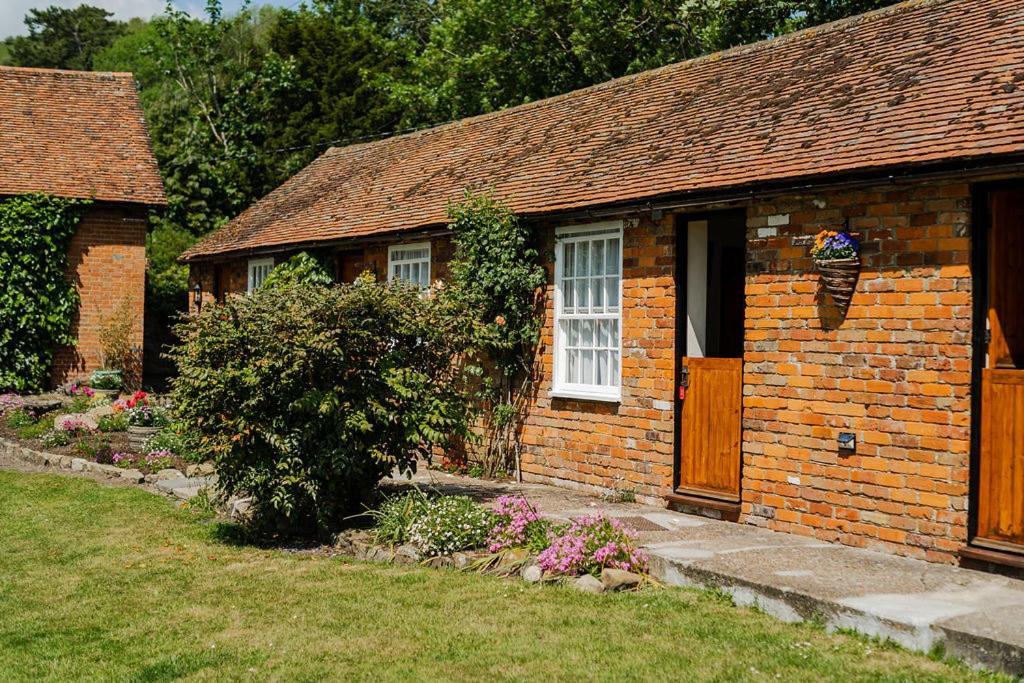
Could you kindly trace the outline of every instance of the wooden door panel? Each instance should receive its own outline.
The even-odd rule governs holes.
[[[679,491],[734,501],[739,501],[740,493],[742,382],[742,358],[683,358],[682,363],[689,371],[689,385],[682,403],[680,431]]]
[[[988,319],[990,334],[988,353],[988,367],[1024,369],[1024,298],[1021,294],[1020,275],[1024,270],[1024,190],[1002,190],[993,192],[990,197],[991,228],[989,242],[989,302]]]
[[[982,392],[981,445],[978,494],[978,514],[976,542],[998,546],[1003,544],[1024,545],[1024,371],[985,369],[982,375]]]

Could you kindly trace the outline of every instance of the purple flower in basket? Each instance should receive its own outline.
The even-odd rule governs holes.
[[[811,257],[818,261],[829,260],[848,259],[855,258],[859,253],[861,244],[852,236],[846,232],[823,230],[816,235],[814,244],[811,250]]]

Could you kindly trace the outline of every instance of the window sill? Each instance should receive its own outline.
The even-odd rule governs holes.
[[[604,393],[592,392],[584,390],[560,389],[554,389],[549,392],[549,397],[556,398],[589,401],[615,403],[621,403],[621,393]]]

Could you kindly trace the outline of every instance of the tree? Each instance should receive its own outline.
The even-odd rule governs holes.
[[[43,67],[82,70],[92,70],[95,55],[125,33],[127,29],[125,22],[111,20],[112,14],[100,8],[84,4],[72,9],[53,6],[43,9],[31,9],[25,19],[30,35],[10,37],[5,41],[10,52],[9,61],[16,66]]]

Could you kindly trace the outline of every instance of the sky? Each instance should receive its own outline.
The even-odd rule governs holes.
[[[166,0],[0,0],[0,39],[13,35],[27,34],[27,29],[24,24],[24,18],[30,9],[42,9],[50,6],[73,7],[83,4],[88,4],[105,9],[113,13],[115,18],[123,20],[135,17],[149,18],[162,12],[166,5]],[[205,4],[205,0],[173,0],[174,6],[196,15],[200,15]],[[262,0],[251,3],[255,5],[268,4],[283,6],[297,5],[296,0]],[[242,0],[223,0],[223,6],[227,14],[236,11],[242,4]]]

